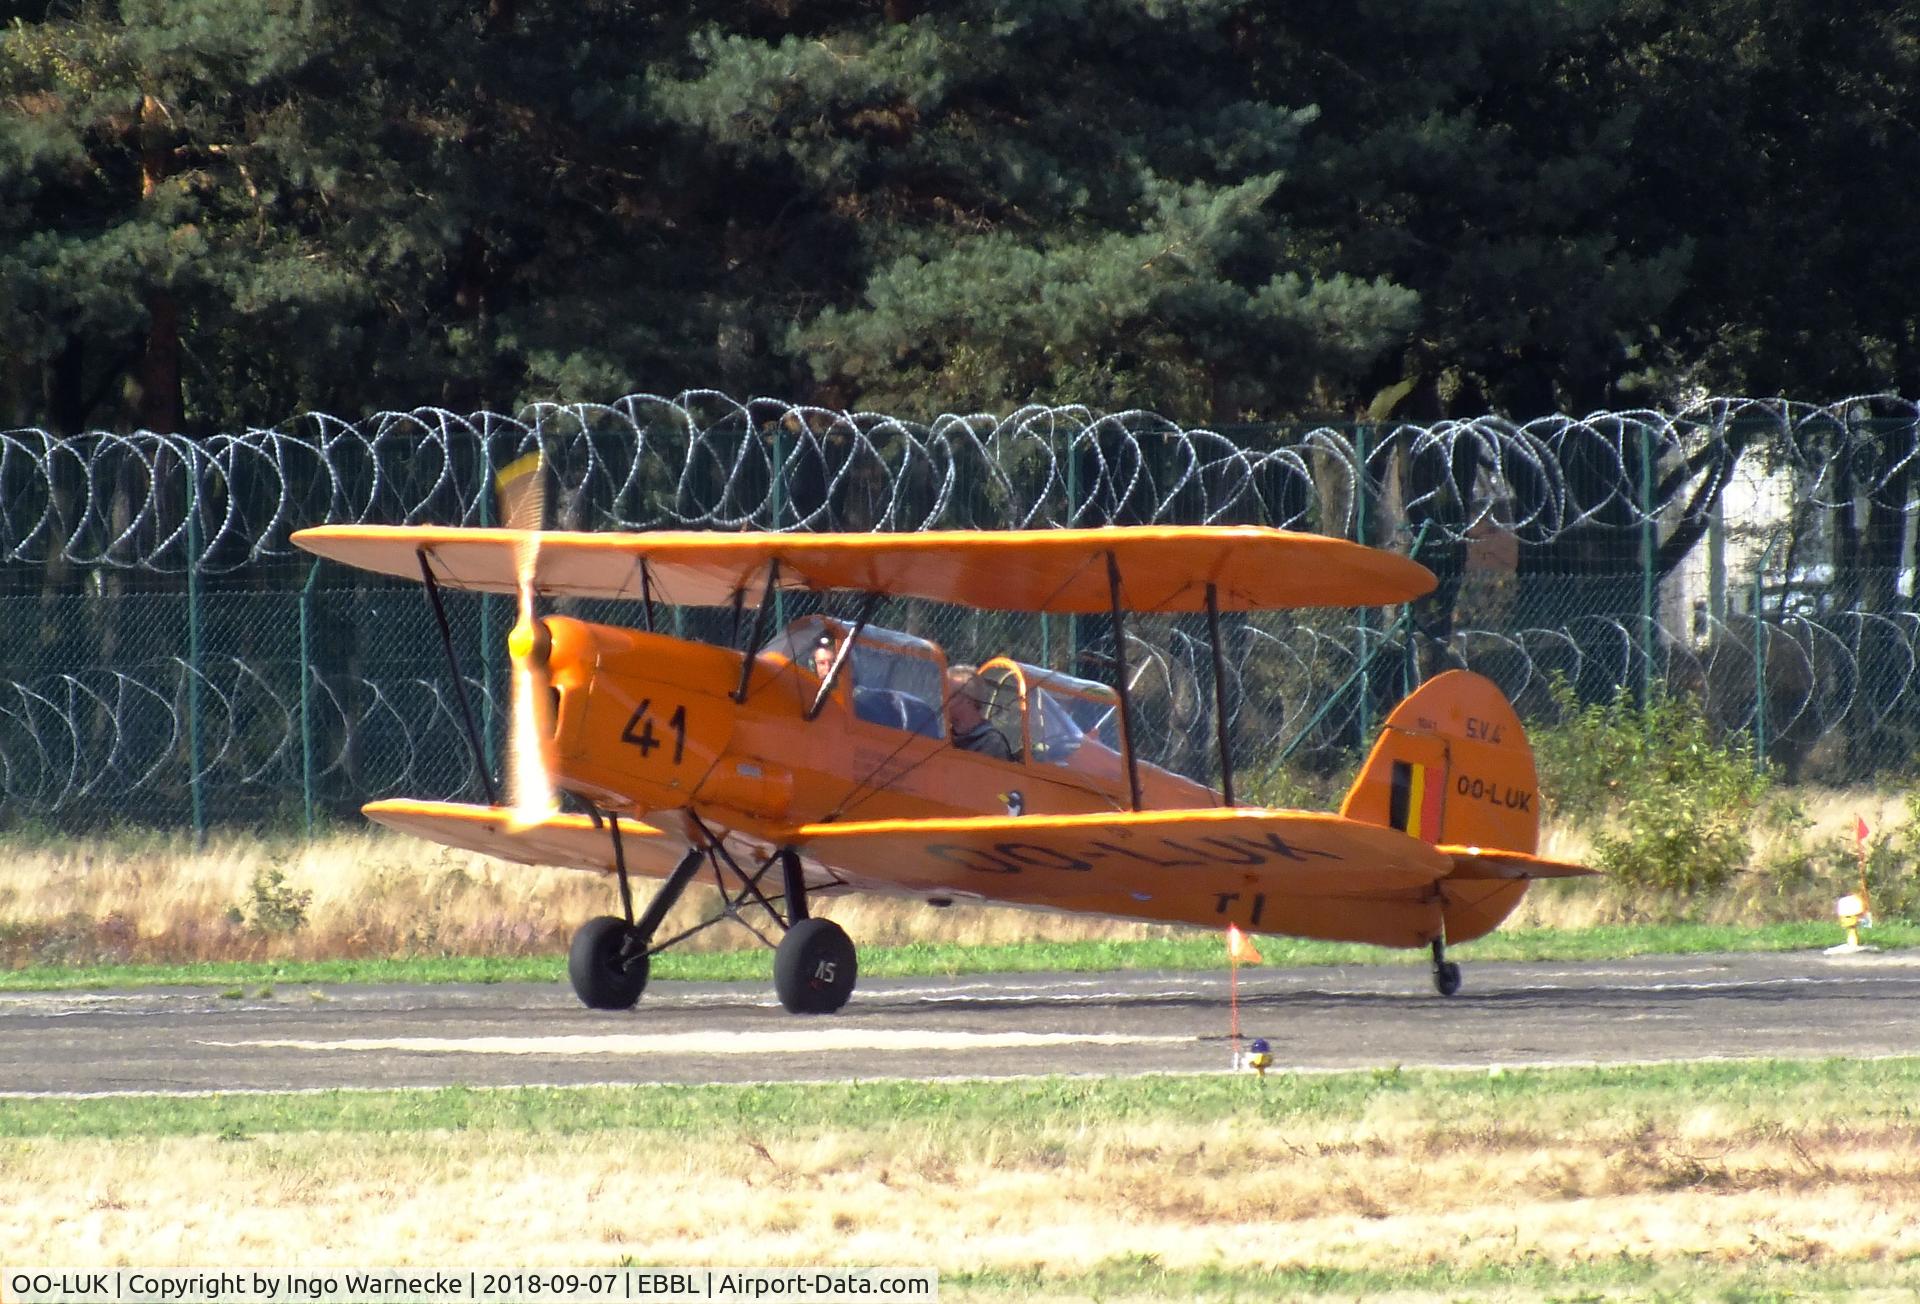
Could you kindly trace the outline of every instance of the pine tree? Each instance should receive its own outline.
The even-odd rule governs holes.
[[[1242,34],[1257,5],[1226,0],[1180,6],[1025,0],[940,6],[889,21],[825,3],[783,5],[780,18],[698,33],[687,65],[655,77],[660,111],[705,138],[746,188],[784,195],[779,236],[791,252],[763,288],[788,303],[793,325],[784,337],[831,399],[916,412],[1005,408],[1029,400],[1152,407],[1194,420],[1287,408],[1312,388],[1363,367],[1412,320],[1413,295],[1385,279],[1316,272],[1294,255],[1280,197],[1311,112],[1252,94]]]

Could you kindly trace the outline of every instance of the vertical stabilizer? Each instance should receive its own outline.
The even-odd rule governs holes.
[[[1539,795],[1533,756],[1520,721],[1501,691],[1485,677],[1456,669],[1429,680],[1395,707],[1340,811],[1347,818],[1396,828],[1430,843],[1533,853],[1539,842]]]

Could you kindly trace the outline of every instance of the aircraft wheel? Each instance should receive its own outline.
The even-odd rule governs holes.
[[[809,918],[796,922],[777,946],[774,969],[776,994],[784,1008],[792,1013],[824,1014],[839,1011],[850,997],[857,977],[857,951],[844,929],[829,919]]]
[[[648,981],[650,964],[643,945],[634,945],[635,955],[625,955],[633,928],[622,917],[604,916],[587,921],[576,933],[570,947],[568,973],[577,996],[588,1008],[608,1010],[630,1009],[637,1003]]]
[[[1440,995],[1450,997],[1454,995],[1460,990],[1462,983],[1462,974],[1458,962],[1444,961],[1434,967],[1433,976],[1435,987]]]

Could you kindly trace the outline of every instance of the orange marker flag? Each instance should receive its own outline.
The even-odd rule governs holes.
[[[1862,817],[1857,817],[1855,834],[1857,842],[1864,844],[1869,836],[1869,829]]]
[[[1229,924],[1227,938],[1227,948],[1230,959],[1238,964],[1258,965],[1262,962],[1262,958],[1249,937],[1234,924]]]

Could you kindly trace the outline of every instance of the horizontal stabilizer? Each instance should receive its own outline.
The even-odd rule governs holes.
[[[1141,613],[1205,611],[1207,586],[1213,584],[1221,611],[1381,605],[1405,601],[1431,591],[1437,581],[1426,568],[1406,557],[1333,537],[1254,526],[1190,527],[1142,526],[1087,529],[840,534],[542,531],[533,584],[542,595],[636,599],[647,595],[670,604],[725,605],[739,592],[750,607],[763,601],[770,563],[779,562],[778,588],[799,591],[856,590],[1012,611],[1106,612],[1111,604],[1107,558],[1111,554],[1120,572],[1122,605]],[[451,588],[516,593],[516,561],[527,532],[496,528],[342,525],[298,530],[292,540],[308,552],[363,569],[418,580],[424,552],[439,583]]]
[[[1520,852],[1443,845],[1435,849],[1453,859],[1453,871],[1447,876],[1450,881],[1471,880],[1523,880],[1596,876],[1600,871],[1582,865],[1552,860]]]
[[[361,808],[369,819],[401,832],[449,846],[524,864],[574,868],[613,873],[614,863],[610,833],[586,815],[556,813],[529,827],[516,827],[509,808],[457,803],[397,799],[372,802]],[[647,824],[626,818],[621,824],[626,862],[631,874],[656,878],[668,877],[686,850],[684,843]]]

